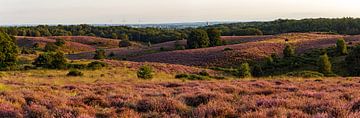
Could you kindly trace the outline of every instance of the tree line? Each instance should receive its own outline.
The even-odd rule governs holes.
[[[93,36],[106,38],[121,39],[128,38],[129,40],[136,41],[158,43],[175,40],[180,40],[185,38],[185,33],[181,30],[170,29],[150,28],[133,28],[125,26],[94,26],[88,25],[82,24],[84,25],[60,25],[54,26],[42,25],[30,27],[20,26],[22,27],[2,27],[1,29],[10,35],[15,36],[31,36],[35,37],[50,36]]]
[[[240,31],[241,35],[248,33],[252,33],[252,35],[257,34],[264,34],[269,35],[285,33],[294,32],[326,32],[338,34],[347,34],[349,35],[360,34],[360,18],[353,18],[347,17],[349,18],[332,18],[334,19],[327,18],[305,19],[300,20],[286,19],[279,19],[274,21],[266,22],[244,22],[240,23],[222,24],[211,26],[209,27],[213,28],[217,28],[222,30],[223,34],[228,35],[237,35]]]

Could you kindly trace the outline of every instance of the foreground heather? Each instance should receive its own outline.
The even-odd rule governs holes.
[[[360,113],[360,84],[358,79],[342,79],[344,78],[318,80],[308,79],[287,78],[287,79],[276,80],[272,79],[213,81],[164,82],[150,81],[134,81],[130,80],[109,82],[100,80],[89,83],[76,83],[58,84],[38,81],[21,83],[16,80],[11,80],[7,79],[1,80],[0,105],[0,117],[63,117],[67,118],[78,117],[183,117],[257,117],[315,117],[319,118],[332,117],[340,118],[345,117],[359,117]]]

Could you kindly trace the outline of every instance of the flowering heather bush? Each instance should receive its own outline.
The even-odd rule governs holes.
[[[187,81],[183,82],[179,81],[175,82],[142,81],[138,82],[129,80],[123,81],[114,81],[108,82],[104,79],[87,82],[85,81],[60,84],[51,83],[56,79],[43,80],[36,82],[19,81],[23,79],[0,79],[0,82],[12,89],[0,92],[0,117],[63,117],[70,118],[77,117],[81,118],[94,117],[124,117],[128,118],[153,117],[196,117],[200,118],[211,117],[229,117],[252,118],[282,117],[297,118],[320,117],[318,118],[328,117],[341,118],[358,117],[360,113],[360,86],[359,79],[355,78],[347,79],[326,78],[319,82],[314,79],[306,79],[291,78],[283,80],[276,79],[242,80]],[[75,81],[75,78],[70,81]]]

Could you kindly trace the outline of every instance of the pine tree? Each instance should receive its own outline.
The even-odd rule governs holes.
[[[13,39],[11,39],[11,37],[5,33],[1,31],[0,32],[0,65],[0,70],[7,69],[9,69],[9,67],[16,65],[17,58],[19,51],[18,47],[15,43]]]
[[[339,38],[341,39],[338,39],[336,45],[337,53],[341,55],[345,55],[348,54],[346,42],[343,38]]]
[[[295,55],[295,48],[290,44],[286,44],[286,45],[283,51],[283,54],[285,58],[294,57]]]
[[[327,54],[325,53],[324,55],[320,56],[318,63],[319,71],[324,74],[328,74],[332,73],[332,67],[331,63]]]
[[[253,76],[251,75],[251,71],[250,67],[248,63],[242,63],[239,69],[239,73],[238,73],[240,77],[244,78]]]

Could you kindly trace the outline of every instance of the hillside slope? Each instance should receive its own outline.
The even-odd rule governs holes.
[[[281,55],[283,48],[284,48],[285,40],[289,40],[289,42],[297,47],[297,53],[301,53],[307,50],[315,48],[321,48],[325,47],[334,46],[337,39],[345,36],[339,35],[332,35],[309,33],[290,33],[276,36],[262,40],[254,40],[254,42],[250,42],[238,44],[206,48],[199,49],[183,50],[150,54],[140,56],[129,59],[133,61],[148,62],[156,62],[178,64],[186,65],[205,66],[233,66],[241,63],[247,60],[258,60],[270,55],[274,53],[280,55]],[[351,41],[355,43],[359,41],[357,36],[346,36],[346,41]],[[231,50],[225,51],[226,48]]]

